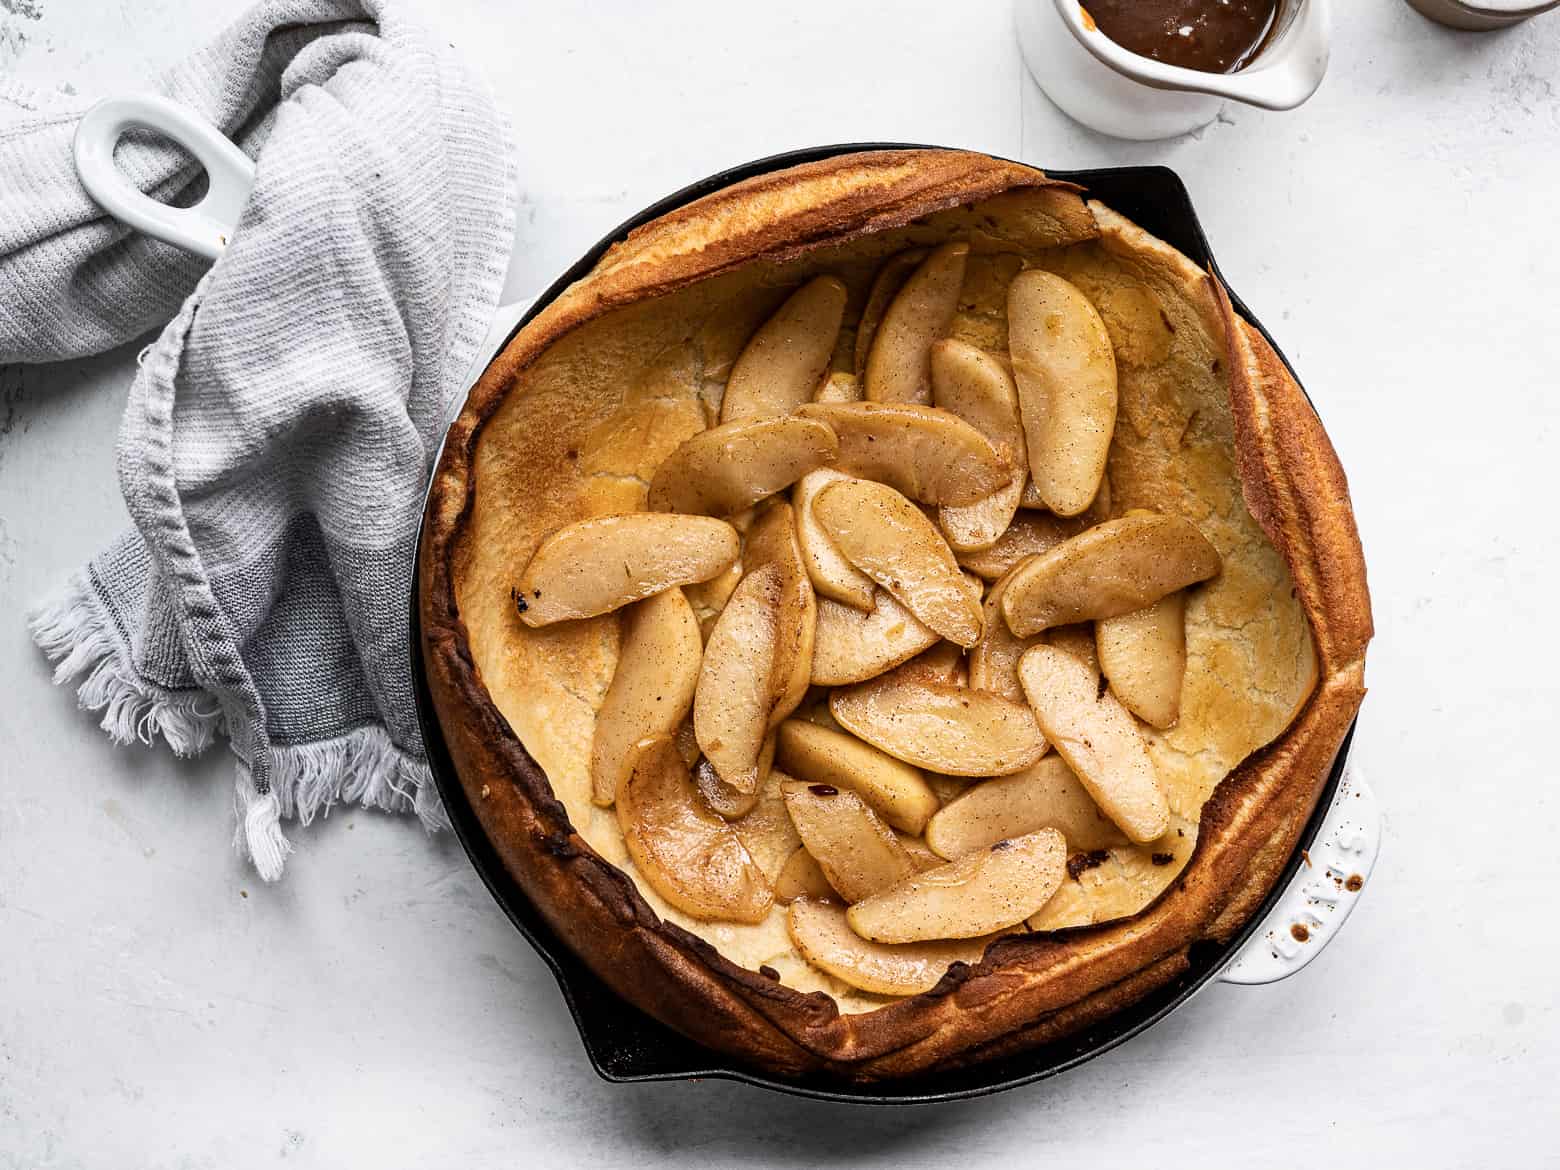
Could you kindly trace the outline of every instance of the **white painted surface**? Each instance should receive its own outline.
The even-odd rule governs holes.
[[[1021,71],[1006,3],[545,5],[446,0],[438,8],[448,34],[491,78],[519,131],[525,206],[511,289],[533,291],[611,225],[653,198],[727,163],[818,141],[901,138],[982,148],[1052,167],[1163,161],[1187,180],[1226,273],[1298,364],[1349,470],[1372,573],[1378,629],[1358,750],[1387,813],[1387,842],[1370,891],[1335,946],[1295,980],[1266,989],[1213,988],[1147,1035],[1065,1077],[988,1100],[908,1112],[825,1107],[722,1084],[613,1088],[590,1073],[549,975],[492,905],[455,843],[376,815],[341,813],[303,832],[283,884],[263,889],[228,850],[228,761],[113,749],[48,678],[22,627],[21,611],[125,523],[111,466],[113,436],[136,345],[94,360],[0,374],[0,1167],[125,1167],[568,1165],[1064,1164],[1442,1166],[1551,1164],[1560,1141],[1560,1035],[1552,906],[1557,798],[1552,754],[1560,539],[1554,519],[1560,245],[1553,205],[1560,178],[1560,17],[1477,38],[1431,26],[1395,0],[1340,4],[1332,71],[1315,99],[1289,115],[1234,109],[1195,138],[1139,147],[1099,138],[1062,120]],[[114,93],[208,37],[237,7],[204,0],[0,0],[0,65],[43,87]]]

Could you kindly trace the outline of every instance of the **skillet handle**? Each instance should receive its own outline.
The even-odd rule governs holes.
[[[1297,973],[1316,958],[1337,934],[1356,905],[1379,855],[1383,825],[1377,800],[1356,766],[1348,764],[1306,862],[1259,929],[1221,972],[1219,981],[1252,986],[1276,982]]]
[[[93,106],[83,117],[72,140],[76,169],[86,191],[110,216],[153,237],[213,260],[219,255],[234,232],[254,184],[255,166],[248,156],[216,128],[186,106],[160,95],[150,94],[106,99]],[[114,164],[114,151],[121,138],[132,129],[150,130],[171,139],[194,155],[208,173],[208,191],[199,203],[189,208],[177,208],[156,201],[135,187]]]
[[[219,130],[188,107],[160,95],[150,94],[105,99],[91,107],[80,122],[73,140],[74,163],[84,188],[108,215],[133,228],[178,247],[214,260],[232,237],[255,182],[255,166],[248,156]],[[136,188],[114,164],[114,151],[121,138],[131,129],[149,130],[173,140],[196,157],[208,173],[208,192],[198,204],[185,210],[157,202]],[[496,309],[495,319],[465,381],[474,382],[532,304],[530,298]]]

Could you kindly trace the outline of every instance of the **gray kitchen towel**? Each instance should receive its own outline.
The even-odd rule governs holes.
[[[484,89],[453,60],[449,47],[408,19],[399,0],[262,0],[216,41],[154,84],[228,132],[256,162],[256,187],[227,249],[212,266],[107,219],[77,182],[70,140],[85,103],[61,106],[0,82],[0,362],[47,361],[99,352],[167,322],[139,360],[118,439],[118,479],[134,525],[30,617],[34,638],[117,742],[163,738],[177,754],[196,754],[225,733],[237,758],[238,843],[267,881],[279,876],[289,847],[279,821],[309,819],[338,802],[416,813],[431,827],[443,821],[416,725],[408,660],[407,598],[421,499],[446,412],[483,340],[502,287],[514,226],[514,180],[507,128]],[[144,192],[175,203],[199,198],[199,167],[170,145],[134,137],[120,146],[118,164]]]

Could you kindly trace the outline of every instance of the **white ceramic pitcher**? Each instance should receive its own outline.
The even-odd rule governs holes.
[[[1167,138],[1191,131],[1213,120],[1227,99],[1273,110],[1291,109],[1307,100],[1321,83],[1328,61],[1331,33],[1330,0],[1283,0],[1274,29],[1251,64],[1231,74],[1214,74],[1173,66],[1131,52],[1107,38],[1086,15],[1080,0],[1015,0],[1017,32],[1026,65],[1048,97],[1070,117],[1105,134],[1139,140]]]

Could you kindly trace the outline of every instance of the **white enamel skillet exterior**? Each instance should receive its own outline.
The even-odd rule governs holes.
[[[103,100],[82,119],[74,141],[76,165],[84,187],[106,212],[122,222],[170,244],[215,260],[232,236],[254,179],[254,165],[230,140],[185,107],[156,94]],[[1296,973],[1316,958],[1343,926],[1370,877],[1381,845],[1381,818],[1376,799],[1356,766],[1350,761],[1302,868],[1259,928],[1217,976],[1223,982],[1250,985],[1272,983]],[[113,164],[113,151],[120,137],[133,128],[161,133],[191,152],[209,172],[208,194],[197,204],[183,210],[156,202],[131,185]],[[502,347],[529,303],[500,306],[468,380],[472,382]]]

